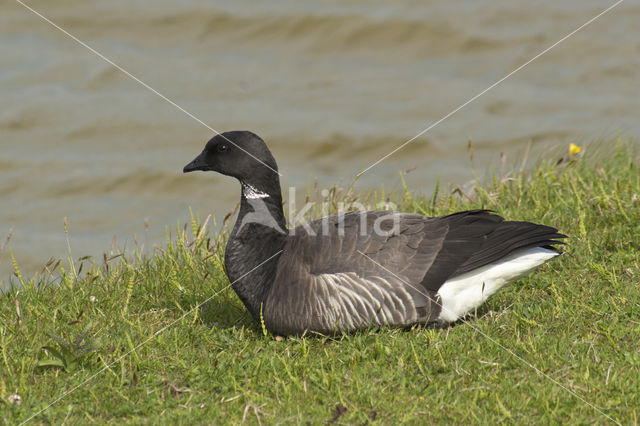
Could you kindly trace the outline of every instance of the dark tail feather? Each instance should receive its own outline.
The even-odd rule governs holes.
[[[557,251],[559,250],[554,245],[564,244],[560,239],[567,238],[566,235],[559,233],[557,229],[552,227],[526,222],[505,221],[499,225],[495,231],[488,235],[486,240],[478,251],[457,269],[453,276],[457,276],[499,260],[518,250],[537,247],[541,247]]]

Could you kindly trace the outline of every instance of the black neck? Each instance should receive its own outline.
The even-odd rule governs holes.
[[[242,190],[240,210],[235,224],[228,241],[225,254],[225,267],[233,288],[254,318],[259,321],[261,305],[265,301],[274,279],[280,251],[284,246],[288,234],[282,204],[282,199],[278,180],[268,187],[242,183]]]

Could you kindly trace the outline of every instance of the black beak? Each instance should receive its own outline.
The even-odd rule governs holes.
[[[183,173],[186,173],[199,170],[209,170],[209,168],[206,163],[205,161],[205,157],[204,152],[199,155],[192,161],[183,168]]]

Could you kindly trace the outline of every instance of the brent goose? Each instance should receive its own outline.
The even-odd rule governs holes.
[[[287,230],[276,162],[263,140],[250,131],[229,131],[216,136],[208,141],[204,149],[183,171],[211,170],[239,179],[241,186],[241,201],[239,214],[226,246],[225,269],[233,288],[255,320],[279,335],[300,335],[306,331],[327,334],[379,325],[441,324],[455,321],[479,306],[499,289],[559,254],[553,246],[561,243],[558,239],[567,238],[554,228],[528,222],[508,221],[486,210],[464,211],[440,217],[427,217],[417,214],[388,211],[357,211],[336,214]]]

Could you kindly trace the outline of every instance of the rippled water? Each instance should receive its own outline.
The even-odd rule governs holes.
[[[306,186],[311,174],[323,185],[350,182],[354,175],[612,4],[604,1],[433,1],[429,2],[353,1],[315,2],[109,1],[30,1],[30,5],[219,131],[249,128],[262,136],[271,147],[283,173],[283,186]],[[204,217],[211,212],[221,216],[234,207],[240,190],[236,182],[213,174],[181,175],[181,168],[199,152],[212,132],[87,50],[14,1],[0,4],[0,239],[13,228],[13,236],[0,258],[0,281],[10,274],[10,248],[27,276],[36,272],[49,257],[67,256],[63,219],[69,217],[69,234],[74,257],[110,251],[114,233],[118,249],[134,247],[134,233],[147,250],[154,244],[163,245],[165,227],[187,219],[190,205]],[[534,154],[541,155],[550,145],[640,134],[638,83],[640,74],[640,5],[629,0],[567,40],[364,175],[357,187],[399,187],[398,170],[417,167],[407,178],[412,190],[430,192],[438,175],[441,181],[463,183],[471,178],[466,148],[468,139],[474,140],[477,169],[496,164],[501,150],[515,161],[530,140]]]

